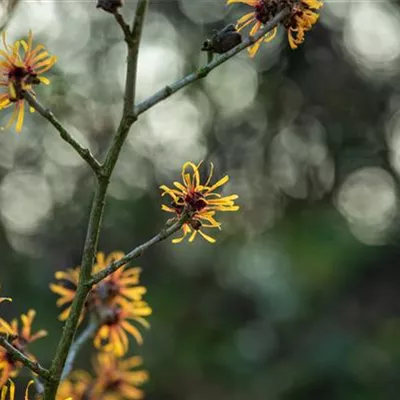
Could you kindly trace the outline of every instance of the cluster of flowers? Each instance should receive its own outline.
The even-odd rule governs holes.
[[[139,284],[141,268],[123,266],[92,287],[87,297],[80,319],[80,324],[87,317],[97,326],[92,345],[99,351],[94,363],[95,378],[84,371],[74,371],[67,379],[62,382],[57,395],[57,400],[72,399],[76,400],[122,399],[142,399],[143,393],[139,387],[147,381],[149,375],[145,370],[137,369],[142,363],[142,359],[136,356],[124,359],[129,347],[129,334],[141,345],[143,342],[143,336],[136,325],[146,328],[150,326],[146,319],[153,312],[143,298],[147,289]],[[173,240],[174,244],[180,242],[188,236],[189,242],[193,241],[198,233],[209,242],[214,243],[215,239],[203,232],[204,227],[221,229],[221,223],[214,218],[217,211],[236,211],[240,208],[233,202],[239,197],[235,195],[222,196],[214,191],[228,182],[229,177],[225,176],[212,185],[213,164],[206,180],[202,183],[199,169],[201,165],[188,162],[182,166],[182,182],[173,182],[174,188],[161,185],[162,196],[169,196],[171,203],[162,205],[162,210],[174,214],[169,224],[177,222],[185,216],[181,236]],[[32,326],[35,316],[35,310],[30,310],[21,316],[21,327],[16,319],[10,323],[0,318],[0,334],[7,336],[10,345],[35,362],[35,356],[27,349],[31,343],[47,335],[45,330],[32,333]],[[59,296],[56,305],[64,308],[58,318],[65,322],[71,310],[71,305],[78,286],[80,266],[62,271],[57,271],[55,277],[58,282],[50,284],[50,289]],[[1,400],[14,399],[15,387],[11,378],[15,378],[23,367],[22,363],[14,358],[5,348],[0,347],[0,376]],[[107,258],[104,253],[98,252],[92,273],[98,273],[114,262],[120,260],[125,254],[121,252],[112,252]],[[28,400],[29,384],[24,397]],[[0,302],[11,299],[0,297]]]
[[[141,269],[137,267],[128,268],[124,266],[92,287],[86,300],[84,309],[80,319],[81,323],[87,316],[98,326],[93,343],[99,353],[94,364],[95,378],[92,378],[86,371],[75,371],[61,384],[58,394],[60,400],[70,396],[75,400],[108,398],[110,396],[115,399],[139,399],[143,397],[143,392],[138,387],[147,381],[149,375],[143,370],[132,371],[143,363],[140,357],[123,358],[127,353],[129,346],[128,334],[132,336],[138,344],[143,344],[143,338],[135,323],[149,329],[149,324],[145,318],[152,313],[150,306],[142,299],[146,292],[146,287],[139,285]],[[55,276],[59,283],[50,285],[50,289],[60,296],[56,304],[65,308],[58,317],[62,322],[67,318],[70,312],[70,307],[78,286],[80,267],[75,268],[56,272]],[[121,252],[114,252],[106,257],[104,253],[98,252],[93,269],[94,273],[100,272],[113,262],[122,258],[125,254]]]
[[[99,350],[93,364],[95,377],[84,371],[74,371],[62,383],[57,394],[57,400],[71,399],[76,400],[126,399],[131,400],[143,398],[143,392],[140,388],[148,379],[148,372],[139,368],[142,364],[142,358],[137,356],[125,358],[129,345],[127,333],[133,336],[138,344],[143,344],[143,337],[134,323],[150,328],[146,318],[153,311],[143,299],[147,289],[139,284],[140,268],[130,268],[122,267],[92,288],[86,301],[84,312],[81,317],[81,321],[89,314],[97,329],[94,339],[94,347]],[[27,349],[31,343],[47,335],[46,331],[31,332],[36,312],[30,309],[26,314],[21,315],[21,327],[15,318],[9,323],[0,317],[0,334],[7,337],[9,343],[16,349],[31,360],[36,361],[35,356]],[[51,290],[61,296],[56,305],[67,307],[60,315],[60,320],[65,320],[70,312],[70,306],[78,285],[79,267],[57,272],[56,277],[61,283],[50,285]],[[15,387],[13,380],[23,368],[23,364],[4,348],[0,346],[0,377],[1,399],[14,399]],[[108,265],[124,256],[122,252],[113,252],[107,257],[99,251],[93,270],[98,273]],[[30,382],[25,393],[25,399],[28,399]],[[11,300],[1,297],[0,301]]]

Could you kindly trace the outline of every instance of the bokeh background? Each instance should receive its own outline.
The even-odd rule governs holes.
[[[147,299],[155,311],[143,347],[132,346],[132,352],[142,354],[152,379],[146,387],[148,400],[299,400],[312,398],[341,400],[398,399],[400,387],[400,250],[399,205],[400,141],[400,2],[391,1],[326,1],[320,21],[297,51],[290,51],[283,29],[272,43],[264,45],[253,61],[244,52],[211,73],[207,78],[185,89],[140,117],[132,130],[117,165],[108,199],[99,248],[107,253],[116,250],[128,251],[162,229],[166,217],[161,211],[160,184],[169,184],[180,176],[180,167],[185,160],[215,162],[216,178],[228,173],[231,179],[225,193],[238,193],[241,212],[221,216],[223,231],[218,233],[215,246],[200,240],[173,246],[169,240],[150,250],[134,264],[143,267],[142,281],[148,288]],[[52,127],[35,114],[27,116],[22,134],[4,130],[0,136],[0,206],[1,296],[13,296],[12,304],[2,304],[1,314],[8,319],[34,307],[38,312],[36,328],[47,327],[50,335],[32,347],[44,366],[51,362],[62,327],[57,320],[56,296],[47,289],[56,270],[79,265],[93,189],[92,174]],[[119,27],[110,15],[95,8],[94,1],[21,1],[7,29],[10,40],[26,36],[28,29],[60,59],[50,75],[52,86],[38,88],[38,95],[78,138],[102,158],[121,115],[125,64],[125,47]],[[138,102],[206,62],[206,55],[199,50],[204,39],[248,10],[244,5],[226,6],[223,0],[152,0],[140,52]],[[77,362],[79,367],[90,368],[90,347]],[[136,3],[128,0],[122,11],[130,21]],[[10,116],[7,110],[0,115],[3,126]]]

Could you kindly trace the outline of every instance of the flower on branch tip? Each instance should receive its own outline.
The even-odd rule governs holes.
[[[0,50],[0,87],[4,90],[0,95],[0,109],[4,109],[13,106],[14,108],[11,118],[5,128],[9,128],[16,122],[16,132],[21,132],[24,118],[25,106],[24,92],[29,92],[32,96],[36,96],[33,87],[41,83],[48,85],[51,80],[41,75],[47,71],[56,63],[57,59],[55,56],[51,56],[42,44],[33,47],[33,36],[30,30],[27,41],[23,40],[18,40],[11,44],[7,44],[5,31],[3,31],[3,42],[4,50]],[[31,108],[30,109],[32,113],[35,110]]]
[[[10,324],[0,317],[0,334],[7,335],[9,343],[23,354],[32,360],[36,358],[28,351],[27,346],[31,343],[47,335],[47,331],[41,330],[35,333],[32,333],[32,324],[36,314],[35,310],[29,310],[26,314],[22,314],[21,317],[22,326],[19,327],[17,319],[13,319]],[[15,361],[12,355],[7,350],[0,346],[0,387],[2,387],[10,377],[16,377],[23,365],[20,361]]]
[[[203,232],[202,228],[214,228],[221,229],[221,223],[217,222],[215,218],[216,212],[233,211],[239,210],[239,206],[235,205],[234,201],[239,197],[235,194],[226,196],[214,192],[228,182],[229,177],[226,175],[215,183],[211,184],[213,172],[213,165],[211,162],[211,169],[208,177],[204,183],[201,183],[200,172],[199,170],[201,163],[197,165],[191,162],[186,162],[182,168],[182,183],[178,182],[173,182],[174,188],[170,188],[165,185],[159,186],[162,191],[162,196],[168,195],[171,199],[170,205],[162,205],[162,210],[176,215],[171,221],[178,221],[185,212],[188,216],[188,221],[182,225],[183,236],[172,240],[173,243],[180,243],[185,237],[189,235],[189,242],[193,241],[198,233],[210,243],[215,243],[215,239]]]
[[[130,309],[135,302],[141,302],[143,297],[147,290],[144,286],[139,286],[139,282],[141,269],[137,267],[129,268],[123,266],[100,282],[92,287],[85,303],[84,314],[88,311],[98,312],[103,307],[117,306],[121,308]],[[80,267],[55,272],[55,278],[62,282],[55,284],[50,284],[50,289],[61,297],[56,302],[57,306],[62,307],[66,306],[59,316],[59,320],[63,321],[67,319],[70,311],[70,307],[78,286]],[[119,260],[124,256],[123,252],[116,251],[111,253],[106,257],[103,252],[98,252],[96,256],[96,262],[93,267],[93,273],[98,273],[114,262]]]
[[[120,359],[109,353],[99,353],[94,363],[95,379],[85,371],[74,371],[65,381],[61,383],[57,396],[57,400],[70,396],[75,400],[138,400],[144,397],[143,391],[138,388],[148,381],[148,372],[137,368],[142,366],[142,358],[137,356],[124,359]]]
[[[278,13],[285,9],[290,9],[290,13],[281,23],[287,31],[289,44],[292,49],[296,49],[305,39],[305,32],[309,31],[318,20],[319,16],[316,11],[320,9],[323,5],[322,0],[227,0],[227,4],[239,3],[243,3],[253,8],[252,12],[246,14],[237,21],[236,29],[239,31],[252,24],[249,34],[252,36],[266,24],[272,20]],[[253,45],[248,48],[249,56],[254,57],[263,42],[268,42],[274,39],[277,33],[278,26],[276,26],[262,38],[261,38]]]

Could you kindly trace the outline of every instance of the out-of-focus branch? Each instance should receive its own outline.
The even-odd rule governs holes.
[[[208,73],[243,50],[252,45],[270,31],[287,16],[289,15],[290,9],[288,8],[283,10],[279,13],[269,22],[253,36],[250,36],[246,38],[238,45],[232,49],[216,58],[196,71],[177,81],[165,87],[147,99],[135,106],[134,113],[135,118],[165,99],[194,82],[208,75]]]
[[[72,371],[75,360],[78,353],[81,349],[84,344],[91,339],[92,339],[100,324],[94,319],[93,319],[82,332],[73,343],[70,348],[65,364],[61,377],[61,381],[67,378],[71,371]]]
[[[19,2],[19,0],[2,0],[1,5],[2,10],[0,16],[0,32],[1,32],[5,29],[13,14]]]
[[[37,374],[44,379],[47,380],[49,379],[49,371],[43,367],[37,362],[32,360],[27,357],[10,343],[5,336],[0,336],[0,346],[4,347],[7,351],[15,361],[19,361],[32,371]]]
[[[134,259],[142,255],[147,249],[156,244],[164,240],[179,230],[188,219],[189,218],[187,214],[183,214],[180,219],[170,226],[163,229],[155,236],[146,242],[138,246],[120,259],[112,263],[104,269],[99,272],[93,276],[87,284],[91,286],[101,281],[105,278],[113,273],[121,267],[129,262]]]
[[[58,119],[54,115],[49,109],[47,109],[33,97],[30,93],[26,91],[22,94],[27,101],[36,111],[50,122],[58,131],[63,139],[72,146],[81,157],[81,158],[87,162],[87,163],[97,175],[100,173],[101,165],[92,154],[89,149],[84,147],[66,130]]]

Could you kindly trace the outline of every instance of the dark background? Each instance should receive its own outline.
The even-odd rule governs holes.
[[[244,52],[198,82],[142,115],[132,130],[115,171],[107,203],[99,249],[108,253],[115,250],[128,251],[161,230],[167,216],[162,212],[158,186],[180,178],[180,167],[186,160],[215,162],[216,179],[227,173],[231,178],[225,193],[238,193],[241,212],[222,215],[223,231],[215,233],[217,244],[211,245],[198,238],[195,243],[174,245],[167,241],[150,250],[134,264],[143,267],[142,281],[148,288],[147,299],[154,309],[142,349],[132,344],[132,352],[142,354],[152,378],[146,387],[147,399],[181,400],[298,400],[314,398],[342,400],[397,399],[400,386],[399,210],[398,205],[400,161],[400,9],[397,1],[326,2],[320,20],[297,51],[290,50],[283,28],[274,42],[264,45],[253,61]],[[80,264],[94,181],[89,170],[46,122],[36,115],[27,115],[22,134],[4,130],[0,137],[0,206],[1,296],[13,296],[13,304],[2,304],[2,317],[11,318],[34,307],[38,312],[36,328],[46,327],[50,334],[32,347],[42,364],[49,365],[63,326],[57,321],[56,296],[47,289],[55,271]],[[102,159],[120,117],[125,66],[125,50],[121,33],[113,17],[95,8],[94,2],[21,2],[8,28],[10,40],[26,36],[28,29],[60,59],[50,74],[52,86],[37,89],[38,97],[85,143]],[[204,63],[207,56],[199,51],[204,38],[251,10],[241,5],[226,6],[222,0],[151,1],[140,56],[138,97],[140,101]],[[122,11],[130,21],[135,2],[127,2]],[[89,347],[77,364],[88,369]],[[1,113],[3,126],[9,117],[8,111]]]

